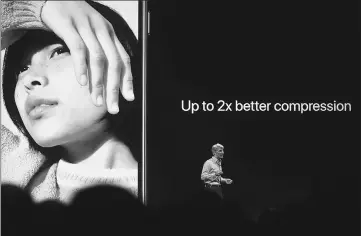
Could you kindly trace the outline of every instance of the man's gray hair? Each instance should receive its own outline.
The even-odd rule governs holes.
[[[213,145],[211,151],[212,149],[212,154],[213,154],[217,151],[222,148],[224,148],[224,146],[218,143]]]

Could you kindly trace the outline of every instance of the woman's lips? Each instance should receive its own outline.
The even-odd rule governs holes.
[[[46,105],[42,104],[42,105],[37,106],[30,111],[29,113],[29,117],[34,120],[37,119],[41,118],[43,115],[47,113],[57,105]]]
[[[58,101],[54,99],[48,99],[31,96],[29,96],[26,101],[25,104],[25,108],[26,112],[32,120],[33,119],[37,119],[41,117],[46,113],[53,109],[54,107],[58,105]]]

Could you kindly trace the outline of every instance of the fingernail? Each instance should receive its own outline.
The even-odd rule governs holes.
[[[99,104],[99,106],[103,104],[103,99],[101,95],[99,95],[96,100],[97,104],[98,106]]]
[[[117,104],[118,103],[113,103],[111,107],[112,112],[117,113],[119,112],[119,108]]]
[[[84,86],[87,84],[87,79],[86,75],[81,75],[80,80],[81,85]]]
[[[134,92],[135,91],[131,90],[129,92],[129,98],[130,100],[134,100],[135,96],[134,97]]]

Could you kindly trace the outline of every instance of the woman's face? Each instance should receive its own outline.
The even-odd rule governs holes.
[[[15,90],[15,102],[23,122],[27,130],[34,140],[42,147],[51,147],[74,142],[80,139],[84,139],[92,133],[105,128],[106,122],[104,118],[106,113],[106,106],[96,107],[92,102],[88,85],[83,87],[76,81],[72,58],[66,46],[61,41],[55,41],[34,52],[26,53],[24,57],[21,61],[21,66],[19,71],[17,84]]]

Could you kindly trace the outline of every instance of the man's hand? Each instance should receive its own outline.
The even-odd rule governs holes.
[[[133,79],[131,71],[130,59],[124,48],[116,36],[112,25],[99,13],[87,3],[84,1],[47,1],[44,6],[41,15],[42,21],[59,37],[64,40],[69,49],[73,59],[77,79],[81,85],[85,86],[90,78],[91,84],[91,93],[92,99],[95,105],[100,106],[104,103],[103,92],[103,86],[106,85],[106,103],[109,113],[116,114],[119,110],[118,106],[119,92],[120,89],[124,98],[129,101],[134,101],[133,83]],[[108,78],[103,78],[105,74]]]

